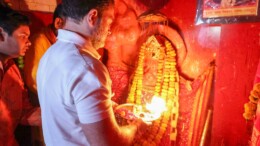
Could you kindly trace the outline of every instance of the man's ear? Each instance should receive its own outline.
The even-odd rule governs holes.
[[[54,24],[55,29],[59,29],[63,27],[64,25],[64,20],[61,18],[57,17],[56,19],[55,17]]]
[[[96,23],[98,20],[98,11],[95,9],[91,9],[87,15],[87,20],[89,24],[90,27],[95,27]]]

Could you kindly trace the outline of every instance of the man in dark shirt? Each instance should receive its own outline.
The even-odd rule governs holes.
[[[13,10],[6,6],[1,5],[0,8],[0,132],[0,146],[16,146],[18,145],[14,137],[14,131],[18,124],[31,125],[41,125],[40,108],[35,108],[30,104],[28,95],[27,91],[24,87],[24,83],[18,68],[14,62],[13,59],[20,56],[24,56],[26,51],[29,47],[31,43],[28,38],[30,34],[29,24],[30,24],[29,18]]]

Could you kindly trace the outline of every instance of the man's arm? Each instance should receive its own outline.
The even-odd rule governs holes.
[[[24,89],[22,97],[23,98],[22,101],[22,114],[20,122],[21,124],[26,125],[37,126],[41,126],[41,111],[40,107],[33,106],[30,101],[29,97],[28,90]]]
[[[126,146],[131,145],[134,139],[135,134],[137,131],[137,125],[134,124],[121,127],[118,125],[116,121],[114,116],[113,115],[111,116],[98,122],[93,123],[89,124],[83,124],[81,125],[88,141],[91,146],[101,146],[99,145],[106,146]]]
[[[0,97],[0,132],[1,130],[0,135],[0,144],[1,146],[5,145],[9,146],[10,145],[14,145],[11,143],[14,143],[12,127],[12,119],[9,114],[9,112],[5,104],[1,99]]]

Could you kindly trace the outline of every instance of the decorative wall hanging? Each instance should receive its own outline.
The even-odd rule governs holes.
[[[260,21],[259,10],[259,0],[198,0],[197,11],[195,23],[196,25],[204,23],[211,24],[223,24],[230,23],[249,22],[253,22]]]

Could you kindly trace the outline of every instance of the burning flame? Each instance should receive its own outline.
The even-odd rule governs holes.
[[[165,100],[159,97],[155,96],[154,96],[151,101],[151,103],[147,103],[146,106],[146,108],[148,112],[145,112],[141,109],[140,109],[134,114],[138,116],[137,117],[141,118],[144,122],[150,122],[155,120],[159,118],[160,118],[161,114],[165,111],[167,110],[166,105],[166,104]]]
[[[162,112],[166,111],[166,105],[165,100],[159,97],[155,96],[152,98],[150,105],[148,102],[146,105],[146,109],[148,110],[153,114],[154,114],[155,117],[159,117],[155,119],[158,119],[160,117]]]

